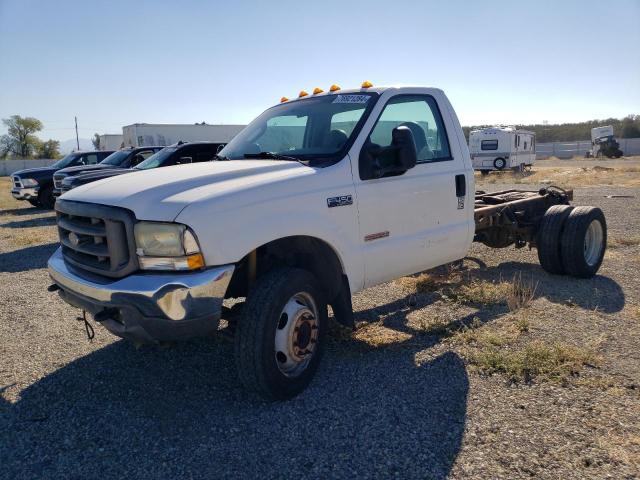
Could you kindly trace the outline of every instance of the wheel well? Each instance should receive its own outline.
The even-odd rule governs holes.
[[[227,291],[226,297],[245,297],[255,279],[276,267],[285,265],[304,269],[312,273],[317,278],[321,285],[328,301],[334,299],[340,291],[342,285],[344,272],[341,261],[332,247],[324,241],[314,237],[306,236],[291,236],[275,240],[265,244],[248,253],[238,263],[234,272]]]

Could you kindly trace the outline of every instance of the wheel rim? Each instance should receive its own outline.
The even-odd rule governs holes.
[[[501,159],[500,159],[496,161],[496,168],[500,169],[504,168],[505,164],[505,161]]]
[[[289,377],[296,377],[307,368],[317,348],[318,333],[318,313],[316,305],[311,295],[305,292],[299,292],[291,297],[285,305],[278,319],[275,335],[275,360],[280,372]]]
[[[590,266],[594,266],[598,261],[600,257],[603,244],[603,229],[601,223],[597,220],[593,220],[590,224],[586,232],[584,243],[584,256],[586,263]]]

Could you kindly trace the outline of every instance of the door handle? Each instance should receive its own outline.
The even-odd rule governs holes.
[[[464,174],[459,174],[455,176],[456,197],[465,197],[466,195],[466,178]]]

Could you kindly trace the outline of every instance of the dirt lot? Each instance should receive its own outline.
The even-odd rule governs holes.
[[[535,186],[568,178],[577,185],[574,203],[600,206],[609,224],[609,250],[598,276],[588,281],[548,275],[540,269],[535,250],[492,250],[476,244],[462,265],[367,289],[353,297],[358,329],[352,333],[334,327],[320,372],[308,390],[288,403],[268,404],[246,394],[235,376],[231,341],[223,334],[166,348],[144,347],[139,350],[96,327],[96,339],[90,344],[75,311],[45,289],[50,284],[44,264],[57,245],[53,214],[10,199],[8,179],[0,179],[0,438],[1,478],[189,477],[334,478],[638,478],[640,474],[640,281],[640,162],[636,159],[595,175],[592,165],[574,161],[569,165],[540,162],[531,176],[493,175],[479,180],[478,189]]]

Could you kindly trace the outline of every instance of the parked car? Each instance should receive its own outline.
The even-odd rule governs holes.
[[[34,206],[40,206],[48,209],[52,209],[55,203],[53,180],[54,173],[61,169],[73,166],[83,166],[97,164],[113,153],[113,151],[88,151],[84,152],[73,152],[48,167],[24,169],[16,172],[12,174],[12,188],[11,192],[13,197],[18,200],[26,200]]]
[[[93,171],[134,167],[165,147],[161,146],[150,146],[152,147],[132,148],[119,150],[112,153],[99,163],[91,165],[82,165],[64,168],[56,172],[53,176],[54,189],[53,194],[56,197],[61,194],[61,188],[62,180],[68,177],[72,177]]]
[[[246,127],[218,155],[219,161],[144,171],[69,191],[56,204],[61,246],[48,261],[52,292],[58,290],[65,302],[90,312],[95,320],[115,335],[139,342],[162,342],[209,334],[218,328],[225,298],[239,300],[224,316],[234,326],[236,366],[244,386],[270,399],[288,399],[302,391],[312,379],[320,361],[328,325],[328,304],[337,322],[353,327],[352,294],[368,287],[464,258],[474,240],[494,248],[536,246],[541,266],[549,272],[584,278],[594,276],[603,261],[606,245],[606,221],[600,208],[569,206],[573,192],[553,187],[474,194],[474,171],[462,129],[453,108],[441,89],[416,87],[373,87],[367,82],[359,89],[342,91],[335,85],[328,93],[305,94],[269,108]]]
[[[100,170],[87,172],[79,175],[67,177],[62,180],[60,186],[61,194],[79,186],[99,180],[127,173],[156,168],[189,163],[193,163],[213,160],[216,154],[226,144],[215,142],[195,142],[191,143],[179,142],[176,144],[163,148],[134,167],[129,169],[115,168],[107,168]]]

